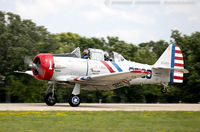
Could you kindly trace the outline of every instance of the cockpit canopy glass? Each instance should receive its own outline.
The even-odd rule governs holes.
[[[92,60],[104,61],[105,57],[104,59],[104,54],[109,52],[106,52],[100,49],[96,49],[90,48],[88,49],[89,51],[89,58]],[[55,54],[52,56],[57,57],[69,57],[80,58],[81,56],[80,49],[78,46],[75,50],[70,53],[64,54]],[[120,54],[116,52],[111,52],[113,53],[109,53],[110,60],[111,60],[115,62],[122,62],[127,60]]]

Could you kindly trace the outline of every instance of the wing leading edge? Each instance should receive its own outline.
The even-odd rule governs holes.
[[[83,76],[73,78],[75,79],[67,80],[71,82],[79,83],[84,86],[85,84],[85,89],[89,85],[93,85],[94,87],[103,87],[104,85],[104,90],[112,89],[122,87],[125,85],[129,85],[129,81],[128,80],[142,77],[152,73],[146,71],[140,70],[132,70],[134,71],[127,72],[111,73],[109,74],[93,75],[85,77]],[[115,85],[115,84],[124,83],[124,85],[123,86],[119,85]],[[110,87],[111,85],[112,87],[112,88]],[[88,90],[89,88],[89,87],[87,88]],[[97,88],[99,89],[101,88]]]

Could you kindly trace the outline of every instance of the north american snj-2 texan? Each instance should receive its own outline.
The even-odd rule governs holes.
[[[89,59],[82,59],[81,56],[79,47],[74,50],[73,52],[65,54],[51,54],[43,53],[39,54],[35,57],[33,61],[25,57],[25,63],[29,64],[32,70],[23,72],[17,71],[15,72],[21,73],[25,73],[33,76],[39,80],[44,80],[48,81],[49,85],[46,92],[45,97],[45,103],[50,106],[56,105],[57,98],[54,91],[54,85],[57,83],[63,84],[67,84],[74,87],[71,95],[69,98],[69,104],[74,107],[79,105],[81,100],[79,95],[81,89],[88,90],[111,90],[126,86],[140,84],[163,84],[164,87],[160,90],[164,93],[166,92],[168,84],[179,83],[183,83],[183,74],[188,72],[184,67],[183,56],[179,47],[175,44],[168,45],[168,47],[160,57],[154,65],[150,65],[138,63],[126,60],[121,54],[114,52],[112,54],[112,61],[104,61],[104,51],[100,49],[88,49],[89,53]]]

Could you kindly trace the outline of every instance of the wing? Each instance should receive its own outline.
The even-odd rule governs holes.
[[[88,85],[103,86],[108,86],[119,83],[119,82],[123,82],[127,84],[127,85],[129,84],[128,80],[142,77],[146,75],[151,74],[151,73],[146,71],[140,70],[133,70],[135,71],[125,72],[113,73],[97,75],[93,75],[84,77],[85,76],[75,77],[73,80],[71,76],[71,79],[68,78],[68,81],[71,82],[79,83],[84,85]]]

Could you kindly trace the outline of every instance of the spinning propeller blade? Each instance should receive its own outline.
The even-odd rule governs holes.
[[[44,77],[45,72],[43,68],[41,67],[40,66],[40,61],[39,61],[35,63],[29,58],[31,57],[25,56],[24,61],[24,63],[28,65],[30,67],[36,70],[37,70],[38,73],[40,73],[40,75]]]

